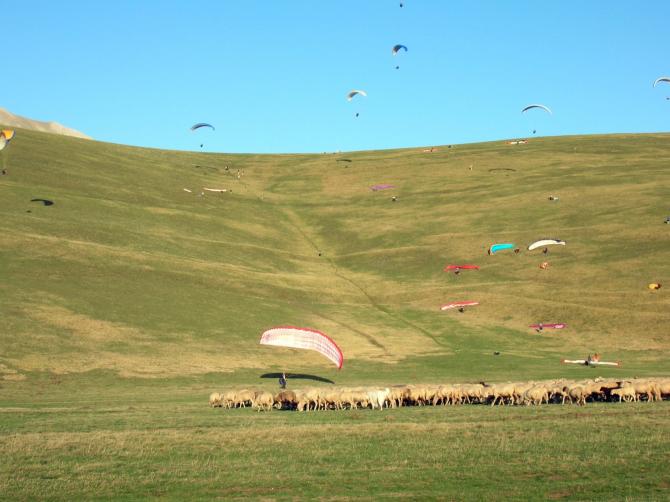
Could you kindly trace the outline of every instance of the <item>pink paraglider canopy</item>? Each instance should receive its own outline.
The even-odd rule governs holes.
[[[341,369],[344,360],[342,352],[335,342],[328,336],[321,332],[313,329],[288,326],[281,326],[266,330],[261,337],[260,344],[278,346],[301,349],[313,350],[318,352],[327,358]]]
[[[395,188],[395,186],[394,185],[386,184],[378,184],[370,187],[371,190],[374,191],[378,191]]]

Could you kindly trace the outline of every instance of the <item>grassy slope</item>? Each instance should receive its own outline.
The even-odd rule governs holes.
[[[5,155],[9,176],[0,177],[0,312],[0,402],[7,410],[4,431],[20,443],[41,442],[40,431],[50,431],[48,414],[35,419],[33,428],[18,427],[26,406],[66,410],[63,421],[74,420],[83,402],[92,407],[91,416],[106,417],[105,405],[189,402],[182,420],[203,404],[209,391],[231,385],[257,385],[273,388],[276,383],[258,378],[262,373],[281,369],[320,375],[342,384],[492,380],[594,376],[595,371],[558,365],[559,358],[600,351],[606,359],[622,359],[624,368],[596,371],[602,375],[668,375],[670,301],[664,288],[652,294],[645,286],[651,281],[667,282],[669,233],[662,219],[668,214],[670,135],[639,135],[535,139],[527,145],[507,146],[501,142],[443,148],[432,154],[411,150],[347,153],[353,163],[335,162],[345,155],[221,155],[136,149],[20,130]],[[344,370],[338,373],[315,355],[257,346],[261,329],[281,323],[311,326],[333,335],[347,357]],[[525,244],[545,236],[562,238],[569,243],[545,256],[525,251]],[[462,315],[437,311],[441,302],[476,298],[482,305]],[[568,322],[567,330],[538,336],[525,327],[536,320]],[[450,276],[441,271],[445,263],[472,262],[482,265],[481,271]],[[208,434],[239,434],[222,421],[219,429],[209,429],[210,411],[204,410],[193,419]],[[524,249],[520,254],[485,255],[490,243],[512,241]],[[131,433],[138,428],[128,410],[107,428]],[[400,201],[391,204],[389,192],[371,193],[368,185],[392,182]],[[232,188],[233,193],[196,195],[199,187]],[[66,433],[53,454],[62,459],[70,442]],[[259,451],[253,462],[273,461],[271,451]],[[261,422],[241,437],[245,441],[264,430]],[[56,201],[49,208],[29,201],[36,196]],[[668,436],[667,412],[663,406],[657,412]],[[168,412],[154,417],[157,424],[172,420]],[[525,432],[534,433],[534,418],[529,416]],[[544,272],[537,267],[546,258],[552,266]],[[161,463],[159,456],[147,455],[147,464]],[[416,440],[430,445],[430,433]],[[555,204],[546,200],[551,194],[561,197]],[[505,167],[516,171],[488,171]]]

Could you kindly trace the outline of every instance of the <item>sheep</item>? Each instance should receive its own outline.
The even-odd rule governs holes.
[[[450,404],[457,396],[460,404],[461,390],[452,385],[441,385],[435,392],[433,397],[432,404],[435,405],[441,403],[444,405]]]
[[[258,412],[262,410],[271,411],[274,404],[274,397],[272,393],[268,392],[260,392],[257,393],[253,402],[253,406],[256,407]]]
[[[537,405],[541,405],[545,401],[549,404],[549,393],[547,389],[544,385],[536,385],[525,391],[523,395],[523,402],[527,405],[533,404]]]
[[[464,402],[471,403],[475,400],[479,403],[483,402],[482,401],[482,396],[484,392],[484,386],[481,384],[465,384],[457,386],[461,393],[463,397]],[[488,396],[488,389],[487,394]]]
[[[574,398],[577,400],[577,405],[586,405],[586,398],[588,395],[584,388],[579,385],[575,385],[570,387],[567,387],[563,390],[566,390],[569,397],[572,403]]]
[[[500,384],[491,386],[491,391],[494,398],[491,406],[495,405],[498,399],[500,399],[500,404],[505,405],[505,398],[509,398],[511,403],[514,403],[515,395],[515,384],[511,383],[506,384]]]
[[[632,386],[627,386],[611,390],[611,396],[619,396],[619,402],[623,401],[627,402],[631,401],[638,401],[637,394]]]
[[[380,410],[382,410],[390,392],[390,388],[384,388],[386,389],[369,391],[367,393],[368,397],[373,409],[374,409],[378,406]]]
[[[222,406],[227,409],[228,409],[232,407],[236,399],[236,395],[235,391],[227,391],[221,396]]]
[[[402,386],[394,386],[390,388],[389,401],[392,408],[399,407],[403,406],[403,401],[404,393],[408,386],[400,385]]]
[[[235,400],[232,407],[246,407],[247,403],[251,406],[253,406],[253,402],[256,396],[256,392],[249,390],[243,390],[238,392],[235,396]]]
[[[658,381],[658,383],[659,391],[661,395],[661,400],[664,395],[666,395],[666,396],[670,395],[670,379],[662,379]]]
[[[209,399],[209,405],[212,407],[222,407],[223,405],[223,397],[220,393],[216,392],[214,392],[210,394]]]
[[[278,393],[274,398],[274,404],[277,409],[281,409],[285,406],[288,408],[293,408],[297,403],[297,397],[295,392],[290,390],[283,390]]]
[[[662,395],[659,387],[657,383],[653,381],[633,379],[632,381],[622,381],[618,382],[621,387],[632,387],[638,396],[638,401],[645,394],[649,402],[656,400],[654,399],[662,400]]]
[[[514,391],[512,398],[512,404],[523,404],[523,397],[526,391],[527,391],[536,385],[536,382],[524,382],[515,384]]]
[[[320,392],[316,389],[309,389],[304,393],[303,399],[306,403],[307,412],[308,411],[312,410],[312,404],[313,406],[313,410],[317,410],[319,406],[320,398]]]
[[[600,378],[572,381],[563,379],[538,382],[513,382],[489,385],[483,383],[473,384],[425,385],[396,385],[392,387],[313,388],[302,391],[282,391],[275,395],[266,391],[244,389],[210,393],[209,406],[233,408],[250,406],[258,410],[284,409],[296,409],[300,411],[367,408],[380,409],[408,404],[418,406],[472,403],[511,404],[538,405],[551,402],[564,404],[566,400],[581,406],[592,400],[597,400],[627,402],[645,399],[649,401],[661,400],[670,396],[670,378],[622,380],[605,379]]]

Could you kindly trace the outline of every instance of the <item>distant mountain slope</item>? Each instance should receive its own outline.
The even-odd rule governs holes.
[[[31,119],[14,114],[4,109],[0,108],[0,125],[10,126],[56,134],[76,137],[86,139],[92,139],[92,138],[81,132],[64,126],[58,123],[41,121]]]

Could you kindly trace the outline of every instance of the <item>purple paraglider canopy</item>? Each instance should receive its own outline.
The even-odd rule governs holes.
[[[386,184],[378,184],[370,187],[371,190],[374,191],[378,191],[395,188],[395,186],[394,185]]]

